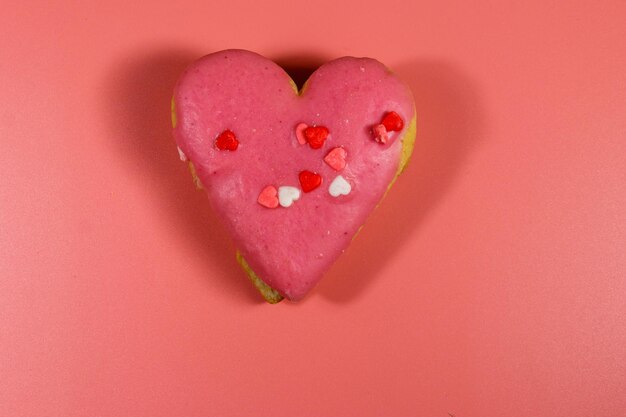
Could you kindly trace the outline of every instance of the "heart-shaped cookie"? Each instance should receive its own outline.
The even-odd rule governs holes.
[[[237,258],[257,287],[268,301],[277,302],[283,297],[296,301],[305,296],[348,245],[368,216],[407,163],[413,148],[416,116],[411,91],[382,64],[373,59],[345,57],[324,64],[314,72],[300,92],[281,66],[257,54],[241,50],[226,50],[208,55],[193,63],[182,75],[175,88],[172,106],[174,134],[182,159],[188,160],[198,180],[205,188],[211,204],[228,229],[238,250]]]

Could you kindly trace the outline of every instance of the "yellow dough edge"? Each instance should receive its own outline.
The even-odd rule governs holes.
[[[191,161],[188,161],[188,168],[192,177],[194,183],[196,187],[196,189],[200,190],[204,189],[203,185],[200,179],[197,174],[195,167]]]
[[[236,250],[236,257],[237,261],[241,266],[244,271],[245,271],[249,278],[256,288],[261,294],[266,301],[271,304],[275,304],[283,300],[283,297],[274,289],[261,280],[256,274],[250,267],[239,251],[240,250]]]
[[[401,139],[402,146],[399,164],[395,175],[388,186],[384,196],[380,201],[382,201],[400,175],[406,168],[409,162],[414,149],[416,134],[416,112],[414,110],[412,119],[406,132]],[[283,300],[283,297],[274,289],[267,284],[254,272],[238,250],[236,250],[236,259],[255,287],[267,302],[271,304],[275,304]],[[188,166],[195,185],[197,189],[203,189],[202,183],[197,175],[195,167],[190,160]],[[177,124],[177,118],[174,98],[172,98],[171,107],[172,126],[175,128]],[[295,92],[298,93],[297,87],[291,78],[289,78]],[[354,240],[361,230],[363,226],[362,224],[351,240]]]
[[[175,101],[173,97],[172,96],[171,103],[171,119],[173,128],[176,128],[177,124],[177,118]]]

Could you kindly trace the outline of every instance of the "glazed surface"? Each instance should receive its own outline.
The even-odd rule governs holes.
[[[174,135],[178,146],[193,164],[213,207],[232,235],[234,243],[251,268],[263,281],[289,299],[300,300],[317,282],[347,246],[396,176],[402,155],[402,137],[415,122],[413,99],[407,87],[375,59],[345,57],[326,63],[312,74],[301,95],[296,92],[288,75],[275,63],[255,53],[239,50],[228,50],[206,56],[192,64],[181,77],[174,91],[175,121]],[[288,207],[268,208],[258,203],[259,194],[268,186],[301,188],[298,174],[305,170],[322,176],[322,185],[309,192],[304,192]],[[404,121],[404,129],[391,133],[389,142],[383,145],[373,140],[372,129],[388,111],[396,111]],[[299,142],[295,128],[302,123],[311,126],[325,126],[330,133],[320,150]],[[235,151],[216,148],[216,138],[226,130],[233,131],[239,143]],[[336,147],[346,150],[345,167],[338,171],[323,160]],[[348,194],[333,195],[328,191],[339,175],[349,183]]]

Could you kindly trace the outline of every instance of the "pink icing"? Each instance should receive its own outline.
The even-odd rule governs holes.
[[[235,244],[251,267],[261,279],[289,299],[300,300],[319,280],[346,247],[382,196],[397,170],[401,152],[401,142],[392,139],[384,146],[371,139],[371,128],[387,111],[396,111],[406,123],[413,117],[413,103],[410,91],[380,63],[372,59],[344,57],[324,64],[310,77],[304,94],[298,96],[290,86],[288,75],[273,62],[257,54],[241,50],[228,50],[205,56],[190,66],[181,77],[174,92],[178,122],[174,134],[177,144],[194,165],[213,207],[231,233]],[[299,187],[298,174],[304,170],[316,172],[328,180],[315,190],[304,194],[293,205],[270,210],[256,203],[260,194],[268,184]],[[351,157],[341,174],[352,186],[351,195],[336,199],[329,194],[328,187],[337,173],[324,162],[324,156],[334,147],[343,147]],[[295,126],[304,121],[310,125],[324,125],[332,132],[322,149],[316,150],[301,146],[293,138]],[[236,152],[221,152],[212,145],[216,136],[227,129],[233,131],[241,143]]]

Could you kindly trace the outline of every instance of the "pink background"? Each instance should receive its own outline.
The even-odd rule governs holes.
[[[8,0],[0,18],[0,416],[540,416],[623,416],[626,410],[626,5],[623,1],[426,2],[408,1],[242,1],[170,1],[36,2]],[[341,55],[373,56],[388,64],[407,80],[416,96],[419,119],[416,152],[411,165],[352,246],[313,293],[301,304],[264,305],[235,262],[232,245],[178,158],[169,129],[169,99],[174,80],[187,63],[203,54],[230,47],[250,48],[299,71]]]

